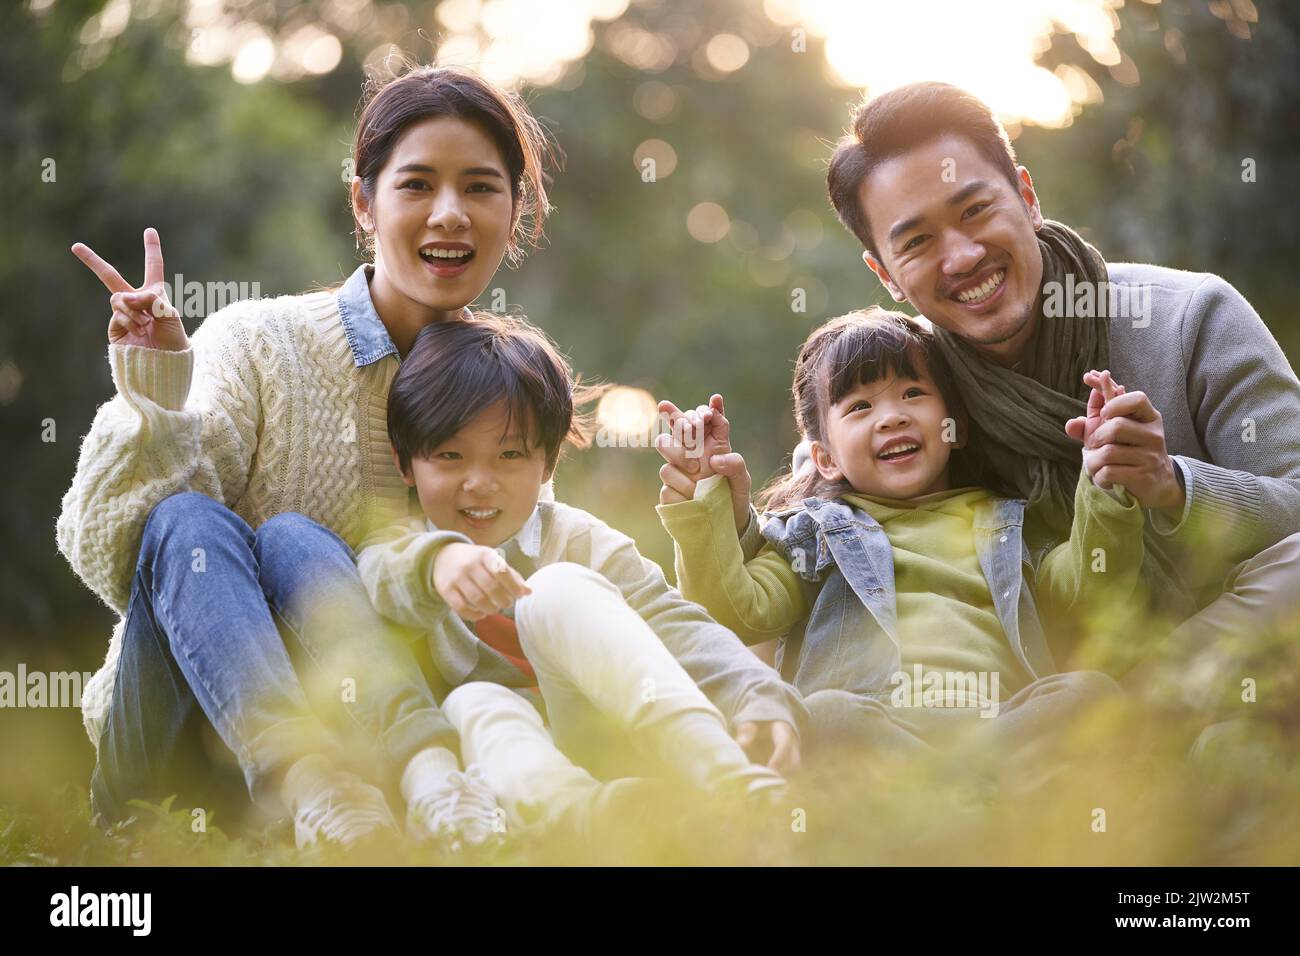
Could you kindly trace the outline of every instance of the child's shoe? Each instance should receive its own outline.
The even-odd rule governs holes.
[[[439,842],[450,852],[459,852],[463,847],[505,842],[505,816],[493,792],[487,784],[481,766],[472,765],[463,771],[455,771],[447,775],[443,784],[407,805],[406,833],[417,840]]]

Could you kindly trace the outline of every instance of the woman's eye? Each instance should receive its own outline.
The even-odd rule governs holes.
[[[477,182],[470,185],[467,191],[472,192],[489,192],[493,193],[501,191],[486,182]]]
[[[905,398],[918,397],[922,396],[925,394],[924,390],[918,387],[912,387],[907,389],[904,396]]]
[[[401,184],[398,188],[401,189],[409,189],[414,187],[417,191],[428,188],[428,184],[420,180],[411,180]]]
[[[869,410],[871,407],[870,403],[863,400],[859,400],[852,405],[849,409],[849,414],[860,410]]]
[[[523,452],[513,450],[502,452],[502,457],[508,460],[516,460],[525,457]]]
[[[448,451],[439,453],[437,457],[442,460],[447,461],[459,460],[462,456],[457,452]]]

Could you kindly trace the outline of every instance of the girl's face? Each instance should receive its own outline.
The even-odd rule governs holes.
[[[957,428],[936,385],[922,366],[918,379],[895,375],[869,383],[858,383],[826,412],[824,427],[825,441],[810,443],[813,461],[823,477],[831,481],[845,480],[859,493],[894,499],[909,499],[948,490],[948,465],[951,452],[958,442]]]
[[[501,264],[513,224],[513,203],[510,176],[498,148],[478,125],[453,117],[437,117],[414,124],[400,137],[376,181],[375,194],[369,200],[362,194],[360,177],[353,179],[353,201],[363,228],[375,235],[375,279],[409,308],[428,313],[455,313],[479,296]]]

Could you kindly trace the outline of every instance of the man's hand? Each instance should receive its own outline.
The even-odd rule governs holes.
[[[438,595],[462,618],[474,622],[511,605],[520,598],[532,592],[524,580],[495,549],[461,542],[453,542],[443,547],[434,561],[433,584]]]
[[[730,442],[730,424],[725,415],[723,395],[714,394],[707,405],[683,412],[667,399],[659,403],[659,411],[669,416],[670,432],[656,436],[655,445],[666,462],[660,469],[661,483],[660,504],[670,504],[693,499],[697,482],[714,474],[721,474],[727,478],[732,497],[733,515],[738,534],[743,532],[749,518],[749,504],[752,481],[742,456],[732,450]]]
[[[734,737],[754,763],[762,763],[786,777],[798,772],[802,764],[797,733],[791,725],[783,721],[747,721],[739,725]]]
[[[1178,469],[1166,449],[1162,417],[1143,391],[1126,392],[1123,386],[1115,384],[1108,371],[1089,371],[1082,380],[1092,388],[1086,417],[1071,419],[1066,425],[1067,434],[1084,443],[1084,466],[1095,484],[1104,489],[1120,486],[1125,489],[1144,507],[1163,511],[1175,520],[1180,519],[1185,503],[1185,491],[1178,477]]]

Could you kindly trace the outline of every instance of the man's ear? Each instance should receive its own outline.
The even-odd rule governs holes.
[[[354,217],[363,230],[368,233],[374,231],[373,213],[369,199],[365,196],[362,186],[362,179],[358,176],[354,176],[350,183],[351,198]]]
[[[818,471],[825,480],[835,482],[844,480],[843,472],[835,463],[830,451],[820,441],[814,440],[810,443],[811,460]]]
[[[395,467],[402,476],[405,483],[408,487],[415,487],[415,482],[413,475],[413,471],[409,469],[405,470],[402,469],[400,457],[395,447],[390,444],[390,449]]]
[[[1025,166],[1018,166],[1016,170],[1018,182],[1018,194],[1026,206],[1034,231],[1040,230],[1044,223],[1041,207],[1029,172]]]
[[[868,250],[864,250],[862,255],[865,263],[887,289],[896,302],[904,302],[908,299],[901,289],[893,280],[888,271],[880,261]]]

